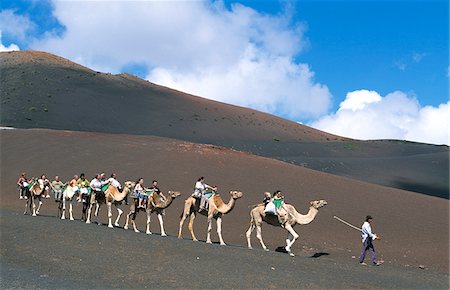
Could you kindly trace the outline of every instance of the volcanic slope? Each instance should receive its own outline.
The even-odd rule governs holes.
[[[246,246],[245,234],[250,222],[249,213],[253,205],[261,202],[264,191],[273,191],[281,187],[286,196],[286,201],[296,207],[299,212],[307,213],[310,200],[325,199],[329,204],[321,209],[312,224],[296,227],[300,237],[292,250],[297,253],[328,253],[332,259],[352,261],[352,256],[358,256],[361,244],[360,233],[335,220],[334,215],[345,219],[359,226],[367,213],[375,217],[374,230],[384,238],[377,244],[380,258],[387,263],[403,267],[407,265],[417,268],[421,265],[437,271],[448,272],[448,200],[362,182],[316,171],[271,159],[212,145],[198,144],[158,137],[36,129],[18,130],[1,130],[1,208],[13,209],[21,213],[25,202],[19,200],[15,183],[21,171],[26,171],[30,177],[45,173],[48,177],[58,174],[64,180],[69,180],[73,175],[83,172],[90,178],[98,171],[116,172],[120,181],[135,180],[143,176],[146,185],[156,178],[162,191],[176,190],[182,193],[166,211],[165,219],[166,231],[172,235],[176,235],[184,201],[192,192],[192,187],[198,175],[205,175],[208,183],[217,185],[224,200],[228,203],[230,190],[241,190],[245,195],[236,202],[235,208],[223,218],[223,238],[230,244]],[[286,234],[284,229],[263,225],[263,235],[266,243],[272,250],[285,243]],[[198,216],[194,227],[198,237],[204,241],[206,235],[206,217]],[[40,214],[55,216],[57,206],[53,200],[45,200]],[[145,223],[143,214],[138,219],[138,227],[143,231]],[[75,205],[75,218],[81,218],[81,206]],[[158,220],[154,218],[152,231],[159,232]],[[106,223],[106,208],[101,209],[101,221]],[[255,248],[261,247],[253,233],[252,240]],[[186,223],[184,229],[184,237],[190,239]],[[213,240],[217,242],[217,234],[213,232]],[[121,225],[125,222],[122,216]]]
[[[357,141],[328,134],[269,114],[205,99],[156,85],[128,74],[111,75],[94,71],[57,56],[38,51],[0,52],[0,67],[1,125],[22,128],[43,128],[160,136],[193,142],[218,145],[277,159],[290,163],[334,174],[397,188],[448,198],[449,147],[398,141]]]

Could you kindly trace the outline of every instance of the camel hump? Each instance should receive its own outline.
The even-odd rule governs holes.
[[[154,192],[150,195],[150,199],[153,199],[153,203],[156,205],[158,205],[161,200],[160,196],[154,193]]]
[[[220,194],[217,193],[213,195],[213,199],[214,203],[216,206],[217,207],[219,207],[223,205],[224,203],[220,195]]]

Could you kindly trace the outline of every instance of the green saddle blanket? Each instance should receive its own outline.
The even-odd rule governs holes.
[[[204,192],[204,194],[208,199],[211,198],[212,195],[214,195],[214,192],[212,191],[210,192]]]
[[[101,189],[104,193],[108,188],[110,186],[109,182],[108,184],[103,185]]]

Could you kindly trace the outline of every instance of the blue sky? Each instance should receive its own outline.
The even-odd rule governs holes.
[[[94,69],[112,73],[129,72],[157,83],[212,99],[272,113],[331,133],[361,139],[402,139],[439,144],[449,144],[449,1],[263,1],[110,1],[0,1],[1,49],[38,49],[57,54]]]

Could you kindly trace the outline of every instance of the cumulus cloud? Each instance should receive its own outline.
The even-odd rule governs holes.
[[[0,11],[0,30],[6,35],[13,37],[18,40],[22,41],[25,40],[29,32],[33,29],[35,25],[28,17],[21,15],[16,14],[14,10],[8,9]]]
[[[0,29],[0,52],[12,51],[16,51],[20,50],[19,46],[13,43],[12,42],[9,46],[5,46],[2,42],[2,32]]]
[[[315,128],[338,135],[352,138],[365,140],[372,139],[397,139],[436,144],[445,144],[450,145],[449,137],[450,115],[450,102],[442,104],[437,107],[430,106],[422,107],[416,99],[402,92],[398,91],[382,96],[374,91],[360,90],[348,93],[345,100],[341,103],[339,109],[336,113],[325,116],[314,122],[309,125]]]
[[[326,86],[315,82],[314,73],[308,65],[293,60],[309,44],[304,35],[304,26],[300,23],[294,23],[288,11],[275,15],[263,14],[239,4],[235,4],[228,8],[220,1],[215,2],[203,1],[135,1],[131,2],[121,1],[98,2],[56,1],[54,5],[54,15],[67,30],[61,35],[50,35],[31,44],[32,48],[55,53],[97,70],[106,71],[115,73],[132,64],[144,64],[148,69],[148,79],[156,83],[212,99],[248,107],[296,119],[317,117],[326,113],[330,107],[332,95]]]

